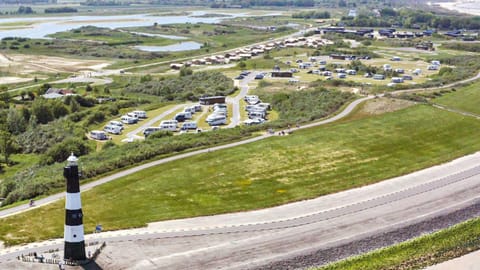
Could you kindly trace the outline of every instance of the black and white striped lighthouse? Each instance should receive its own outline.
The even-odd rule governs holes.
[[[64,259],[69,260],[81,261],[86,259],[84,236],[83,220],[83,216],[81,204],[80,189],[79,181],[78,160],[73,154],[67,159],[68,163],[64,170],[64,176],[66,179],[66,201],[65,206],[66,210],[64,232],[64,239],[65,243],[64,250]]]

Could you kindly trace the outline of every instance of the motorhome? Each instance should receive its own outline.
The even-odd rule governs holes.
[[[186,122],[182,125],[181,130],[197,129],[197,123],[195,122]]]
[[[121,117],[121,122],[125,124],[134,124],[138,122],[138,119],[133,117],[127,116],[129,115],[125,115]]]
[[[198,104],[192,106],[194,107],[196,112],[201,112],[202,110],[202,105]]]
[[[107,124],[110,125],[117,126],[121,128],[122,131],[124,128],[124,126],[122,122],[118,121],[111,121]]]
[[[206,120],[207,123],[211,126],[221,125],[226,124],[227,120],[227,118],[225,116],[221,115],[209,115]]]
[[[118,135],[121,134],[122,129],[121,128],[121,127],[113,125],[106,125],[104,128],[104,130],[105,132]]]
[[[178,125],[178,121],[176,120],[164,120],[162,121],[161,121],[160,125],[166,125],[173,124],[177,126]]]
[[[192,114],[188,112],[180,112],[175,115],[174,120],[176,120],[180,122],[184,121],[186,119],[190,119],[192,118]],[[181,119],[183,120],[180,120]]]
[[[137,110],[132,112],[135,116],[136,115],[137,118],[143,118],[141,119],[147,118],[146,112],[144,111]]]
[[[137,122],[139,118],[136,113],[132,112],[130,112],[126,114],[128,116],[132,118],[138,119],[137,120]]]
[[[144,136],[147,137],[151,134],[158,131],[160,131],[163,129],[160,127],[147,127],[143,132]]]
[[[400,77],[393,77],[391,80],[392,83],[403,83],[404,81],[404,79]]]
[[[177,128],[176,124],[162,124],[159,126],[161,130],[166,130],[175,132],[177,129]]]
[[[259,118],[265,118],[265,113],[258,111],[253,111],[255,112],[250,112],[248,115],[248,116],[250,119]]]
[[[99,140],[104,140],[108,139],[108,138],[107,134],[104,131],[94,130],[90,132],[90,136],[92,139]]]

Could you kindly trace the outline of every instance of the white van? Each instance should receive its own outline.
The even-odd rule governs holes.
[[[191,121],[189,122],[184,122],[181,128],[181,130],[196,129],[197,129],[197,123],[195,122],[191,122]]]
[[[130,112],[126,114],[128,116],[132,118],[138,119],[137,120],[137,122],[139,118],[138,118],[137,114],[134,113],[134,112]]]
[[[227,120],[225,116],[221,115],[211,115],[207,118],[206,122],[211,126],[222,125],[226,124]]]
[[[161,130],[165,130],[175,132],[177,129],[177,125],[175,124],[162,124],[159,126]]]
[[[138,119],[133,117],[127,116],[129,115],[125,115],[121,117],[121,122],[125,124],[134,124],[138,122]]]
[[[137,110],[132,112],[132,113],[136,115],[137,118],[147,118],[146,112],[144,111]]]
[[[175,124],[173,125],[178,126],[178,121],[176,120],[164,120],[162,121],[161,121],[160,125],[170,125]]]
[[[265,118],[265,113],[258,111],[254,111],[250,113],[249,113],[248,117],[251,119],[258,118]]]
[[[124,126],[122,122],[118,121],[111,121],[107,124],[110,125],[117,126],[121,128],[122,131],[124,128]]]
[[[194,106],[189,106],[191,107],[186,107],[184,110],[184,112],[188,112],[189,113],[194,114],[196,111]]]
[[[103,131],[94,130],[90,132],[90,136],[92,139],[99,140],[104,140],[108,139],[108,138],[107,134]]]
[[[192,107],[194,107],[196,112],[201,112],[202,110],[202,105],[198,104],[197,104]]]
[[[147,127],[143,132],[144,136],[147,137],[152,133],[159,131],[163,130],[162,129],[161,127]]]
[[[106,125],[104,128],[104,130],[105,132],[118,135],[121,134],[121,127],[113,125]]]

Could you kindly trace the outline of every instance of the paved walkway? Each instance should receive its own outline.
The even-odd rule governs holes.
[[[461,257],[457,258],[429,267],[425,268],[425,270],[479,270],[480,268],[480,251],[476,251],[468,254]]]

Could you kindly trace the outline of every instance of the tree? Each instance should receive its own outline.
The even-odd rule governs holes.
[[[85,90],[87,91],[85,92],[91,92],[93,89],[91,85],[89,84],[87,85]]]
[[[193,74],[193,70],[190,68],[186,67],[182,67],[180,70],[179,76],[182,77],[186,76],[191,75]]]
[[[4,129],[0,129],[0,151],[3,155],[4,157],[4,161],[7,166],[10,162],[9,157],[12,153],[14,149],[13,144],[14,146],[14,140],[12,134]]]
[[[13,107],[10,107],[7,116],[7,130],[11,133],[15,135],[17,135],[25,131],[26,129],[26,122],[22,114],[17,110]]]
[[[32,107],[32,114],[35,115],[39,123],[44,124],[45,124],[53,120],[54,118],[52,107],[46,99],[42,98],[38,98],[33,102]]]

